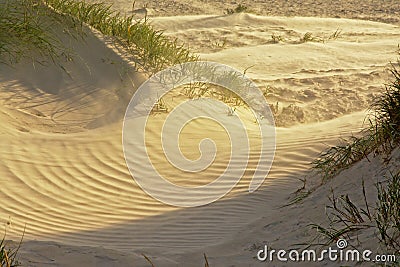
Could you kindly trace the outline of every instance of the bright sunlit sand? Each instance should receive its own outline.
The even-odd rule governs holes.
[[[240,107],[235,111],[249,125],[252,142],[249,163],[242,179],[230,193],[214,203],[194,208],[179,208],[164,204],[147,195],[135,182],[126,166],[121,139],[123,119],[130,98],[149,74],[135,66],[128,57],[97,31],[85,27],[86,36],[83,40],[64,37],[66,42],[73,50],[73,61],[64,61],[63,66],[34,64],[27,58],[11,66],[0,63],[0,185],[0,222],[7,226],[7,238],[17,242],[26,229],[19,255],[24,266],[150,266],[143,253],[157,266],[204,266],[204,252],[211,266],[263,266],[256,258],[257,251],[267,243],[276,248],[288,249],[294,244],[306,243],[317,233],[307,225],[326,221],[325,211],[331,188],[338,189],[338,194],[355,193],[354,201],[362,203],[361,177],[365,180],[370,201],[375,202],[374,183],[390,170],[398,170],[400,153],[395,149],[389,161],[391,165],[383,169],[381,159],[362,160],[330,182],[321,186],[300,204],[283,207],[291,201],[294,192],[302,187],[304,177],[313,185],[318,185],[322,178],[310,172],[311,162],[327,147],[338,143],[339,138],[356,134],[363,126],[368,107],[385,89],[384,85],[390,81],[389,63],[397,60],[400,31],[398,22],[389,19],[395,16],[388,14],[388,23],[335,17],[328,13],[297,14],[308,17],[285,17],[283,11],[269,14],[262,13],[262,6],[249,6],[256,12],[225,15],[220,0],[216,5],[220,11],[213,15],[213,4],[195,1],[190,12],[184,13],[186,6],[181,0],[175,13],[164,3],[158,7],[148,6],[151,24],[179,42],[186,45],[202,59],[229,65],[251,78],[263,92],[274,113],[276,128],[276,153],[269,176],[255,193],[248,193],[249,182],[257,165],[260,152],[254,118],[246,107]],[[177,184],[190,187],[206,184],[224,171],[229,160],[229,138],[223,128],[206,120],[199,120],[182,130],[181,152],[190,159],[199,158],[198,142],[207,136],[216,142],[219,153],[207,170],[187,177],[185,173],[174,169],[162,153],[160,146],[160,130],[167,113],[159,112],[149,119],[146,138],[153,164]],[[188,97],[176,91],[164,99],[170,108]],[[132,4],[121,1],[114,7],[125,11],[130,10]],[[132,158],[139,163],[142,159],[132,150]],[[220,111],[229,124],[228,111]],[[215,112],[205,104],[205,112]],[[377,243],[367,247],[376,250]]]

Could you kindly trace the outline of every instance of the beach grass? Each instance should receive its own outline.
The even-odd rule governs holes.
[[[247,12],[248,11],[248,7],[246,5],[242,4],[239,3],[236,7],[232,9],[230,8],[226,9],[226,14],[231,14]]]
[[[324,242],[318,241],[317,245],[327,246],[342,238],[350,240],[361,231],[367,229],[374,229],[374,238],[379,242],[381,251],[385,253],[399,257],[400,247],[400,169],[396,173],[392,173],[383,181],[376,183],[377,195],[376,203],[372,204],[367,202],[365,183],[362,181],[362,188],[364,199],[364,205],[361,207],[353,202],[348,194],[337,196],[332,191],[332,195],[329,199],[331,204],[327,206],[327,214],[329,221],[329,226],[323,226],[320,224],[310,224],[311,227],[317,230],[318,236],[310,243],[315,246],[315,239],[321,240],[321,236]],[[398,262],[393,264],[400,264]]]
[[[0,242],[0,266],[3,267],[12,267],[21,266],[20,262],[18,261],[17,256],[19,250],[22,242],[22,238],[18,246],[14,248],[10,248],[7,243],[5,239],[6,238],[6,234],[4,234],[3,238]]]
[[[84,35],[81,27],[86,24],[124,45],[127,50],[137,58],[140,65],[146,71],[154,73],[166,67],[181,63],[197,60],[197,56],[191,53],[185,45],[178,44],[177,40],[166,37],[162,32],[153,28],[147,18],[143,19],[136,19],[134,15],[130,16],[121,15],[119,12],[113,11],[112,6],[104,3],[88,3],[84,1],[62,0],[0,0],[0,62],[11,65],[27,57],[50,57],[53,61],[61,56],[66,55],[67,51],[55,30],[61,30],[62,32],[71,34],[75,37]]]
[[[325,226],[318,224],[309,224],[318,231],[317,239],[323,238],[324,242],[317,241],[317,245],[329,245],[341,238],[351,240],[354,235],[365,229],[374,229],[374,237],[382,246],[383,251],[398,256],[400,248],[400,169],[390,174],[384,180],[376,184],[377,198],[375,203],[367,203],[366,190],[363,180],[361,186],[365,204],[362,207],[353,202],[348,194],[336,196],[333,191],[329,199],[331,205],[326,206],[329,225]],[[322,182],[332,178],[356,162],[379,154],[388,157],[391,152],[400,145],[400,78],[399,65],[392,64],[391,72],[393,76],[392,82],[386,86],[386,90],[372,105],[367,119],[368,127],[361,131],[360,137],[353,136],[347,139],[342,139],[341,144],[332,147],[325,151],[313,162],[315,170],[322,175]],[[308,245],[316,245],[314,238]],[[394,266],[399,266],[397,261]]]
[[[44,56],[53,60],[63,52],[62,44],[53,30],[55,25],[61,22],[53,16],[55,15],[39,1],[33,0],[0,0],[0,63],[11,65],[18,62],[23,58],[39,58]]]
[[[330,205],[326,206],[327,214],[329,221],[329,226],[325,227],[320,224],[311,224],[312,228],[316,229],[319,234],[327,240],[322,245],[329,245],[341,238],[351,239],[350,234],[356,231],[373,227],[372,221],[375,214],[372,214],[371,209],[372,209],[367,201],[364,182],[362,182],[364,201],[364,207],[360,207],[353,202],[348,194],[336,196],[332,189],[332,195],[329,197]]]
[[[105,35],[114,37],[128,48],[130,52],[139,58],[142,65],[147,71],[156,72],[166,67],[181,63],[197,60],[197,56],[191,53],[189,49],[178,43],[177,39],[172,40],[164,35],[162,31],[157,30],[153,28],[147,18],[141,19],[136,19],[135,15],[127,16],[113,10],[111,5],[103,3],[88,3],[84,1],[62,0],[45,0],[45,3],[56,11],[69,16],[80,23],[84,23],[96,29]]]
[[[400,78],[399,63],[398,65],[392,64],[391,72],[393,75],[393,80],[390,84],[386,85],[386,90],[371,106],[369,114],[366,119],[368,126],[360,132],[360,137],[353,136],[346,139],[342,139],[339,144],[330,148],[325,151],[315,160],[312,163],[315,170],[322,175],[322,180],[325,181],[337,175],[342,170],[363,159],[369,160],[368,156],[372,154],[387,154],[400,144]]]
[[[337,30],[328,36],[317,36],[310,32],[306,32],[305,34],[301,36],[298,43],[316,42],[325,43],[329,41],[337,40],[341,36],[342,32],[342,31],[339,27]]]
[[[381,242],[388,248],[394,251],[400,252],[400,171],[395,174],[391,174],[389,178],[385,181],[377,184],[378,195],[378,199],[376,207],[377,212],[374,220],[379,233],[379,238]]]

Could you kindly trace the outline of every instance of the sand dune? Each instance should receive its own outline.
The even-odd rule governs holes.
[[[396,48],[400,33],[398,26],[374,22],[339,19],[266,17],[246,14],[228,16],[191,16],[156,18],[153,23],[157,27],[187,43],[204,59],[224,63],[246,72],[263,90],[267,90],[267,99],[276,107],[277,131],[277,152],[270,174],[262,187],[253,194],[247,194],[247,187],[252,174],[251,169],[260,152],[250,154],[250,167],[237,187],[223,199],[203,207],[184,209],[165,205],[151,198],[140,189],[129,174],[124,158],[121,141],[122,118],[131,95],[144,79],[145,75],[135,72],[121,56],[96,34],[89,33],[86,42],[73,41],[72,46],[76,53],[75,60],[64,64],[65,71],[56,66],[36,66],[20,64],[13,69],[1,65],[0,76],[1,159],[0,166],[1,192],[0,221],[9,224],[7,237],[17,240],[26,225],[25,242],[21,251],[22,259],[29,266],[148,266],[141,253],[150,256],[158,266],[201,266],[203,251],[208,254],[214,266],[252,266],[257,264],[254,250],[265,240],[272,240],[281,247],[304,241],[307,237],[299,230],[310,221],[321,219],[330,184],[300,206],[279,209],[302,183],[298,180],[306,175],[311,162],[325,146],[336,142],[339,137],[348,135],[360,129],[368,102],[381,92],[387,78],[385,69],[388,63],[396,58]],[[226,158],[223,154],[206,172],[198,174],[197,180],[181,181],[192,187],[210,179],[210,174],[223,172]],[[336,40],[300,42],[300,38],[309,31],[317,38],[328,38],[338,27],[343,31]],[[212,131],[210,125],[200,123],[197,127],[189,128],[187,135],[196,136],[201,128],[208,133]],[[156,118],[149,138],[156,143],[157,135],[156,127],[163,118],[163,114]],[[198,151],[193,150],[198,144],[193,140],[184,144],[182,149],[191,152],[194,157]],[[334,185],[341,186],[352,173],[349,169]],[[271,34],[281,35],[285,42],[271,43]],[[161,155],[155,153],[154,161],[167,169]],[[215,131],[213,138],[224,141],[224,135]],[[370,181],[379,174],[377,169]],[[288,218],[299,218],[298,223]],[[52,243],[47,240],[64,243]]]
[[[395,54],[399,32],[398,26],[373,22],[338,19],[263,17],[247,14],[235,14],[231,16],[186,16],[179,20],[168,17],[154,19],[154,25],[171,35],[187,43],[205,59],[226,64],[242,71],[246,70],[246,74],[255,81],[262,90],[266,90],[268,101],[273,105],[279,104],[275,119],[278,126],[289,126],[301,122],[315,122],[333,118],[356,111],[360,111],[369,105],[372,99],[382,91],[383,84],[387,82],[387,72],[384,68],[395,59]],[[315,40],[307,42],[300,41],[309,32]],[[339,28],[340,34],[337,39],[328,39]],[[282,37],[283,41],[275,44],[272,35]]]
[[[147,15],[152,17],[161,16],[191,15],[213,15],[217,14],[221,15],[226,13],[227,9],[234,9],[240,4],[244,5],[250,12],[258,15],[271,16],[284,16],[291,17],[296,16],[307,17],[342,18],[361,19],[395,24],[399,24],[399,17],[400,3],[396,0],[366,0],[361,3],[356,0],[341,1],[333,0],[270,0],[272,1],[258,0],[254,1],[246,0],[238,2],[234,1],[218,0],[214,1],[194,0],[189,1],[181,0],[172,0],[152,1],[140,0],[134,1],[135,5],[129,0],[113,0],[112,2],[117,10],[128,13],[132,13],[132,6],[136,14],[142,14],[147,12]],[[89,1],[96,2],[94,0]]]

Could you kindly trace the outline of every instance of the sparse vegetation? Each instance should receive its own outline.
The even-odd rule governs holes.
[[[330,35],[321,37],[320,36],[316,36],[312,33],[311,32],[307,32],[302,36],[301,36],[299,41],[300,43],[313,42],[320,42],[324,43],[328,41],[335,40],[341,37],[342,30],[338,28],[337,30]]]
[[[160,98],[158,98],[158,100],[154,106],[151,112],[154,114],[155,113],[168,113],[168,108],[165,102],[162,97]]]
[[[231,106],[231,107],[235,107],[245,105],[244,101],[235,93],[223,87],[216,85],[206,83],[202,82],[194,82],[184,86],[182,92],[183,94],[191,99],[207,98],[208,97],[219,100]]]
[[[32,51],[44,56],[56,57],[65,54],[66,49],[62,45],[55,30],[60,30],[69,33],[79,32],[84,23],[98,30],[103,34],[110,36],[123,45],[137,58],[144,69],[151,72],[156,72],[165,67],[184,62],[197,60],[197,56],[193,55],[185,46],[179,45],[176,39],[172,40],[164,36],[162,32],[154,29],[146,19],[136,20],[134,16],[123,16],[119,13],[112,10],[112,6],[101,3],[87,3],[83,1],[65,0],[21,0],[9,1],[1,1],[0,22],[0,58],[3,63],[14,63],[23,57],[29,56]]]
[[[342,32],[342,31],[339,27],[333,34],[328,37],[328,40],[335,40],[339,38]]]
[[[317,230],[321,235],[327,239],[322,245],[328,245],[343,237],[349,240],[351,239],[349,235],[355,231],[372,227],[372,216],[370,212],[370,208],[366,200],[365,189],[363,185],[364,200],[365,202],[365,208],[360,208],[350,199],[349,195],[343,195],[336,197],[333,191],[331,196],[329,198],[331,205],[326,207],[327,209],[327,214],[329,221],[329,226],[327,227],[317,224],[311,224],[311,226]]]
[[[395,147],[399,145],[400,141],[400,74],[398,68],[392,63],[392,73],[394,77],[394,81],[386,86],[386,90],[384,94],[375,101],[371,108],[370,113],[367,118],[369,127],[361,131],[361,137],[351,137],[348,139],[343,139],[339,145],[330,148],[322,153],[319,158],[312,162],[314,169],[321,173],[324,181],[333,177],[341,171],[356,162],[368,157],[369,154],[388,153]]]
[[[144,254],[142,252],[142,255],[151,266],[151,267],[155,267],[150,258]]]
[[[142,20],[135,20],[134,15],[130,16],[123,16],[119,13],[112,10],[112,6],[101,3],[90,4],[83,1],[63,0],[46,0],[46,4],[50,6],[59,12],[70,16],[78,22],[87,24],[98,30],[103,34],[114,37],[128,48],[131,53],[140,58],[142,64],[145,69],[152,72],[156,72],[166,67],[185,62],[197,60],[197,56],[193,55],[184,45],[179,45],[176,39],[172,40],[163,35],[162,31],[155,30],[150,24],[146,18]]]
[[[189,67],[193,68],[187,72],[191,75],[194,75],[193,80],[203,80],[203,77],[214,77],[213,83],[203,82],[192,82],[181,87],[181,93],[191,99],[208,98],[216,99],[221,101],[232,107],[246,105],[243,99],[233,91],[226,88],[246,91],[251,85],[248,80],[242,78],[243,76],[249,68],[245,69],[242,74],[234,71],[227,71],[223,73],[219,73],[215,66],[202,62],[197,62],[197,64],[193,64]],[[224,85],[224,87],[219,85]],[[214,74],[218,73],[218,75]]]
[[[64,56],[68,58],[68,52],[62,44],[55,30],[59,28],[66,33],[72,34],[72,30],[75,26],[70,20],[64,19],[44,5],[42,1],[34,0],[5,0],[0,2],[0,63],[7,64],[13,64],[26,57],[30,58],[34,61],[41,60],[46,57],[54,61],[57,57]],[[71,30],[66,30],[68,26]]]
[[[314,37],[312,33],[308,32],[307,32],[300,38],[300,42],[302,43],[314,41],[318,40],[315,38],[317,37]]]
[[[0,267],[12,267],[21,266],[20,262],[17,259],[17,255],[21,245],[23,236],[18,246],[15,248],[10,248],[7,243],[5,239],[6,238],[6,234],[4,234],[3,238],[0,242]]]
[[[327,207],[330,224],[327,228],[316,224],[312,225],[327,241],[324,246],[344,237],[350,239],[352,234],[366,228],[373,228],[378,239],[386,252],[397,254],[400,250],[400,171],[389,176],[386,181],[377,183],[377,200],[373,208],[367,201],[364,183],[362,184],[364,200],[364,207],[360,208],[350,199],[349,195],[343,195],[337,198],[333,193],[330,199],[332,205]],[[368,157],[369,154],[382,154],[384,157],[400,144],[400,74],[396,66],[392,65],[393,82],[386,86],[386,91],[372,106],[368,119],[369,127],[361,132],[361,137],[352,137],[346,140],[342,140],[342,144],[332,147],[323,153],[318,159],[313,162],[315,169],[323,175],[323,181],[336,175],[342,170],[356,162]]]
[[[149,257],[144,254],[142,254],[142,255],[151,266],[151,267],[155,267],[155,266]],[[208,259],[205,253],[203,254],[205,262],[205,263],[204,267],[210,267],[208,260]]]
[[[273,33],[271,36],[272,43],[278,43],[283,42],[286,40],[280,35],[276,35],[278,34]]]
[[[246,12],[248,11],[248,7],[242,4],[238,4],[234,9],[226,9],[226,14],[230,14],[239,13]]]
[[[317,224],[310,225],[317,230],[320,235],[316,238],[322,237],[325,241],[321,245],[328,245],[336,241],[341,238],[345,238],[350,241],[353,235],[364,229],[374,228],[375,234],[381,245],[383,252],[388,253],[395,254],[400,252],[400,171],[395,174],[391,174],[386,181],[377,183],[377,199],[375,207],[372,207],[367,201],[364,183],[362,185],[364,200],[364,208],[361,208],[354,203],[347,194],[336,197],[333,192],[330,198],[331,206],[327,206],[329,222],[329,227],[324,227]]]
[[[208,261],[206,254],[204,252],[203,256],[204,254],[205,263],[205,267],[210,267]]]
[[[210,91],[209,85],[207,83],[201,82],[193,82],[184,86],[183,93],[185,95],[191,99],[197,99],[209,95]]]
[[[382,182],[377,185],[378,194],[378,198],[376,210],[377,210],[374,220],[379,233],[379,239],[389,250],[394,251],[400,252],[400,171],[396,174],[390,176],[388,181]]]
[[[218,48],[225,48],[225,47],[227,43],[227,38],[225,37],[220,41],[218,41],[212,42],[212,46]]]

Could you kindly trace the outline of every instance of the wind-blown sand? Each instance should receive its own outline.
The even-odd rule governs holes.
[[[306,226],[311,222],[324,222],[324,210],[331,187],[336,188],[342,193],[353,192],[362,182],[349,177],[364,177],[369,188],[389,170],[382,168],[378,157],[371,163],[364,160],[319,189],[301,204],[281,208],[301,185],[300,179],[305,176],[312,160],[328,145],[360,129],[369,103],[384,90],[383,84],[388,82],[387,63],[395,60],[400,31],[399,26],[377,22],[343,19],[266,17],[249,14],[236,14],[228,16],[177,16],[153,18],[154,26],[186,43],[204,59],[226,64],[246,72],[262,90],[268,90],[267,100],[277,107],[277,150],[272,169],[262,188],[252,194],[245,193],[252,171],[247,172],[238,187],[225,198],[203,207],[184,209],[165,205],[151,198],[138,187],[130,176],[123,156],[121,140],[122,118],[131,95],[145,78],[143,74],[133,71],[122,57],[108,46],[107,41],[95,34],[90,34],[85,42],[73,41],[72,45],[77,55],[75,60],[64,65],[69,75],[57,66],[45,67],[19,64],[13,69],[2,65],[0,71],[0,121],[1,125],[0,198],[0,221],[9,224],[7,237],[17,241],[26,226],[25,238],[19,255],[26,266],[150,266],[141,254],[148,255],[156,266],[202,266],[203,252],[207,254],[211,266],[257,266],[256,251],[266,243],[278,248],[288,248],[293,244],[307,242],[314,233]],[[340,27],[341,31],[339,38],[320,42],[298,42],[307,31],[317,38],[327,38]],[[210,172],[219,173],[225,168],[222,160],[210,166]],[[187,181],[189,187],[210,178],[205,174],[199,173],[197,181]],[[286,41],[277,43],[271,41],[271,34],[282,36]],[[398,165],[400,155],[396,150],[392,156],[393,166]],[[215,140],[224,139],[219,132],[213,132]],[[199,144],[185,143],[184,151]],[[213,129],[205,124],[200,126],[208,133]],[[252,154],[250,164],[257,160],[257,154]],[[318,177],[311,177],[311,182],[318,183]],[[154,161],[161,161],[161,156],[156,155]],[[197,134],[195,128],[187,134]]]
[[[122,12],[129,13],[133,11],[138,15],[142,15],[146,14],[151,17],[160,16],[193,15],[216,14],[221,15],[227,13],[227,9],[234,9],[240,4],[244,5],[250,12],[258,15],[273,16],[283,16],[290,17],[294,16],[309,17],[342,18],[360,19],[397,24],[400,22],[400,3],[396,0],[388,0],[382,1],[370,0],[366,0],[362,2],[355,0],[273,0],[270,1],[260,0],[229,1],[223,0],[208,1],[206,0],[193,0],[189,1],[181,0],[169,0],[155,1],[137,0],[133,2],[130,0],[115,0],[111,1],[116,9]],[[90,0],[92,3],[96,0]]]

